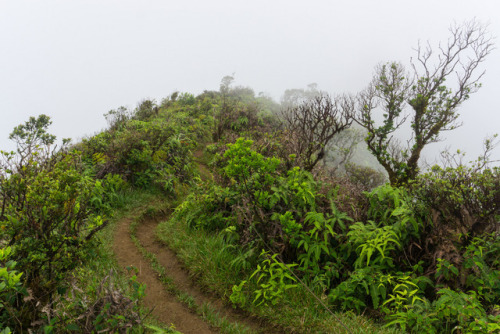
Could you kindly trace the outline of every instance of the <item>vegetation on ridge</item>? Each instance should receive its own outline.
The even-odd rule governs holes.
[[[469,165],[459,164],[433,167],[421,172],[417,163],[422,147],[436,140],[440,132],[456,126],[457,108],[477,87],[472,74],[492,47],[480,27],[472,23],[452,30],[452,42],[434,72],[426,71],[410,86],[398,64],[381,65],[370,88],[356,97],[347,95],[331,97],[310,87],[310,91],[288,91],[281,106],[265,96],[256,96],[250,88],[232,86],[232,77],[224,77],[219,91],[206,91],[199,95],[174,93],[159,103],[143,100],[133,112],[122,107],[105,114],[110,128],[71,146],[67,140],[59,150],[54,148],[55,137],[46,132],[51,120],[43,114],[15,128],[10,137],[18,144],[17,152],[2,152],[0,171],[0,329],[3,333],[27,331],[61,332],[78,331],[141,332],[146,330],[140,300],[145,290],[133,277],[128,288],[111,284],[101,288],[91,310],[84,307],[91,290],[80,272],[80,280],[69,278],[100,256],[102,233],[116,209],[124,206],[127,192],[150,191],[163,200],[180,202],[170,220],[159,225],[158,238],[176,250],[198,281],[233,306],[260,317],[289,332],[361,332],[492,333],[500,331],[500,168],[489,166],[487,156],[494,142],[487,140],[484,156]],[[372,167],[355,165],[351,158],[360,136],[348,129],[354,120],[366,129],[366,146],[388,172],[390,184],[385,182],[385,176]],[[406,103],[416,112],[412,122],[415,143],[407,149],[395,150],[390,140]],[[444,87],[444,81],[455,67],[464,65],[456,92]],[[386,112],[382,126],[376,127],[372,114],[379,103]],[[477,52],[465,64],[454,61],[469,47]],[[420,53],[422,66],[429,68],[430,50]],[[199,164],[210,169],[211,177],[198,173]]]

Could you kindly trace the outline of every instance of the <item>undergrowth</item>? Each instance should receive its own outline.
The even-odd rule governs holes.
[[[387,330],[436,333],[441,332],[465,332],[492,333],[500,329],[499,299],[500,247],[497,228],[500,205],[498,194],[499,170],[468,168],[446,169],[434,168],[430,173],[421,175],[407,187],[384,185],[358,195],[334,182],[326,183],[297,167],[287,169],[277,158],[263,156],[253,146],[253,141],[240,138],[215,157],[215,181],[201,182],[194,186],[185,201],[177,207],[170,222],[163,223],[159,229],[159,238],[178,251],[180,256],[206,287],[211,287],[238,307],[259,315],[292,331],[323,330],[314,320],[322,307],[305,291],[305,285],[330,308],[384,319]],[[341,211],[347,195],[354,199],[352,206],[366,207],[364,215],[357,215],[355,221],[348,213]],[[288,317],[287,308],[308,312]],[[296,304],[296,299],[308,304]],[[350,214],[360,211],[354,207]]]
[[[214,292],[228,302],[234,286],[238,284],[253,272],[251,267],[245,268],[244,261],[236,261],[242,257],[251,255],[243,254],[231,244],[226,242],[222,235],[215,235],[199,230],[193,230],[188,227],[183,220],[174,218],[160,223],[157,234],[160,240],[176,251],[178,256],[200,284]],[[278,324],[285,332],[296,333],[342,333],[346,332],[339,322],[318,305],[317,301],[305,290],[299,287],[287,292],[279,304],[259,305],[249,304],[245,309],[250,313],[266,319],[271,323]],[[347,326],[352,333],[396,333],[397,331],[382,328],[365,317],[356,315],[349,313],[336,313],[337,317]]]

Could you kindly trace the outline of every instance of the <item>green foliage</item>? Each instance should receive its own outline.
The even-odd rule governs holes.
[[[329,296],[332,302],[338,304],[345,309],[355,309],[359,312],[364,308],[371,306],[375,309],[379,309],[388,314],[392,314],[396,312],[406,312],[411,309],[416,302],[423,301],[422,297],[422,287],[425,287],[428,283],[425,278],[414,278],[408,273],[397,272],[390,274],[385,274],[381,273],[381,267],[372,266],[368,266],[361,269],[357,269],[351,274],[349,278],[330,291]]]
[[[423,302],[424,301],[421,297],[417,296],[420,291],[418,285],[414,283],[409,275],[402,275],[394,277],[395,283],[391,282],[392,276],[388,275],[383,277],[385,282],[393,285],[392,289],[392,293],[388,293],[388,297],[382,306],[384,311],[387,313],[393,313],[403,311],[407,312],[414,306],[417,301]]]
[[[85,140],[79,145],[84,156],[98,178],[103,178],[107,174],[118,174],[133,185],[138,187],[147,188],[153,186],[158,188],[167,193],[177,194],[194,174],[190,150],[194,148],[195,142],[202,135],[204,125],[200,119],[192,119],[184,112],[163,111],[149,101],[145,100],[139,107],[133,117],[120,117],[120,125],[113,126],[107,131]]]
[[[235,144],[228,144],[228,150],[224,153],[224,157],[228,159],[228,163],[224,170],[228,178],[232,178],[244,187],[246,191],[259,190],[273,183],[274,180],[273,175],[280,163],[279,159],[273,158],[265,158],[260,154],[251,149],[253,141],[242,138],[239,138]]]
[[[278,250],[285,263],[297,263],[293,270],[317,293],[328,298],[329,304],[362,313],[369,309],[386,317],[387,326],[411,332],[435,332],[450,331],[457,326],[470,330],[477,325],[484,333],[491,321],[495,321],[494,305],[498,305],[499,243],[496,234],[461,235],[461,244],[454,245],[464,260],[459,263],[447,256],[439,257],[443,252],[425,253],[424,248],[433,244],[425,243],[446,231],[433,209],[439,200],[456,201],[461,198],[460,204],[478,203],[473,215],[492,225],[497,193],[493,190],[498,181],[496,171],[468,177],[478,180],[478,188],[470,182],[470,188],[460,187],[463,178],[450,178],[455,173],[450,170],[438,177],[423,176],[407,188],[383,185],[365,194],[367,208],[360,221],[356,222],[336,207],[345,203],[339,199],[349,199],[343,184],[326,187],[310,174],[297,167],[285,170],[278,159],[264,156],[254,141],[241,138],[230,144],[214,165],[219,168],[218,184],[209,183],[198,185],[176,213],[176,218],[184,218],[190,226],[218,233],[229,243],[234,259],[230,265],[243,274],[250,268],[259,268],[232,286],[231,301],[236,305],[262,307],[271,296],[285,294],[286,290],[267,280],[279,273],[272,273],[272,261],[266,266],[256,260],[255,251],[265,243]],[[467,294],[478,296],[475,300],[482,308],[474,325],[467,311],[460,323],[452,323],[444,309],[452,301],[435,292],[460,286],[471,290]],[[457,192],[462,197],[436,197],[442,191]],[[441,190],[430,187],[438,182],[435,178],[448,185]],[[466,198],[466,189],[476,191]]]
[[[50,151],[47,146],[56,138],[44,131],[51,121],[42,115],[37,119],[31,118],[29,122],[16,128],[13,137],[18,143],[18,156],[2,152],[3,161],[0,167],[0,198],[1,202],[0,223],[0,243],[9,245],[6,249],[11,260],[7,262],[6,270],[11,270],[15,263],[16,269],[23,275],[18,274],[16,280],[22,279],[23,289],[17,289],[17,283],[13,281],[9,283],[9,298],[5,305],[9,313],[9,319],[1,319],[12,328],[19,330],[30,328],[31,323],[39,319],[42,308],[52,303],[54,295],[65,292],[65,276],[90,256],[95,245],[94,234],[105,226],[106,220],[99,214],[108,211],[107,203],[96,204],[95,198],[103,194],[102,184],[87,174],[80,158],[80,152],[76,151],[68,152],[64,149],[58,152]]]
[[[442,277],[446,280],[449,280],[456,279],[459,273],[457,268],[452,264],[446,260],[444,260],[439,258],[437,259],[438,263],[436,267],[436,273],[435,275],[438,279]]]
[[[176,213],[180,219],[182,217],[191,228],[202,228],[208,230],[221,230],[233,224],[234,218],[225,209],[233,204],[236,192],[226,187],[222,187],[212,184],[208,184],[193,188],[191,193],[182,204],[176,208]]]
[[[388,314],[386,317],[387,323],[384,327],[398,327],[406,332],[415,333],[438,333],[434,325],[437,321],[436,317],[431,317],[432,309],[430,302],[425,299],[422,301],[417,300],[411,305],[406,304],[403,310]]]
[[[113,208],[122,207],[123,205],[123,201],[121,194],[124,190],[126,185],[125,181],[122,179],[120,175],[114,174],[107,174],[103,180],[96,180],[95,184],[90,201],[94,210],[102,215],[111,215]]]
[[[370,205],[368,212],[368,217],[377,222],[377,226],[393,226],[398,234],[405,240],[411,236],[418,237],[424,221],[426,212],[419,202],[413,200],[408,192],[403,188],[397,188],[389,185],[385,185],[377,188],[367,195]]]
[[[456,224],[456,220],[461,221],[471,219],[481,220],[487,222],[494,219],[499,210],[498,192],[498,188],[500,184],[500,170],[498,167],[490,168],[479,168],[475,166],[468,167],[462,165],[455,168],[443,168],[435,165],[432,170],[418,178],[413,187],[425,204],[432,209],[440,211],[444,213],[443,219],[447,219],[452,224]],[[491,226],[485,226],[487,230],[491,230]],[[465,223],[459,222],[460,226]]]
[[[52,122],[47,115],[42,114],[37,117],[32,117],[26,122],[14,128],[13,132],[9,135],[9,139],[13,140],[17,143],[18,152],[21,156],[21,158],[27,157],[31,154],[43,147],[53,144],[56,138],[55,136],[48,133],[47,130]]]
[[[338,272],[332,271],[339,268],[331,268],[333,261],[337,260],[341,257],[338,253],[338,247],[334,247],[339,244],[337,238],[337,234],[334,230],[339,229],[345,232],[346,228],[345,222],[351,220],[345,213],[339,212],[331,201],[331,214],[329,213],[307,212],[305,219],[306,227],[309,227],[308,232],[302,231],[297,238],[297,249],[305,251],[297,256],[300,263],[299,269],[306,272],[310,271],[313,276],[322,275],[329,271],[330,275],[338,277]],[[330,285],[328,280],[327,286]],[[345,248],[340,249],[345,250]]]
[[[466,280],[466,287],[474,289],[484,300],[489,305],[500,305],[500,280],[497,278],[500,277],[500,240],[496,234],[494,233],[480,237],[474,237],[466,248],[464,254],[463,270],[467,273]]]
[[[22,293],[22,283],[21,278],[24,273],[18,273],[15,269],[17,263],[14,261],[9,259],[12,249],[11,247],[6,247],[4,248],[0,248],[0,330],[6,333],[10,333],[10,328],[6,326],[16,314],[15,306],[16,296]]]
[[[370,261],[374,265],[386,268],[394,268],[396,254],[407,246],[413,238],[419,238],[419,231],[423,228],[422,218],[418,216],[419,211],[419,207],[413,202],[405,190],[398,188],[394,188],[389,185],[385,185],[377,188],[367,194],[370,205],[368,212],[369,219],[366,223],[358,222],[350,226],[350,230],[347,234],[351,243],[355,246],[358,257],[354,264],[358,268],[370,265]],[[407,258],[406,265],[409,265]]]
[[[332,303],[337,304],[344,310],[350,309],[354,309],[359,312],[368,306],[366,297],[371,295],[374,307],[379,304],[380,297],[385,300],[387,288],[383,285],[379,285],[379,275],[374,271],[373,267],[368,267],[351,272],[349,278],[338,285],[329,292],[329,297]]]
[[[255,283],[258,287],[252,292],[255,296],[252,302],[258,306],[262,304],[268,305],[270,303],[275,306],[283,296],[284,292],[289,289],[296,288],[296,279],[289,274],[289,270],[297,264],[284,264],[276,259],[278,253],[271,256],[266,251],[262,251],[260,257],[265,258],[257,266],[257,268],[248,279],[250,281],[255,278]],[[246,298],[242,291],[244,286],[247,284],[247,281],[243,281],[238,285],[233,286],[233,293],[230,297],[230,299],[233,303],[242,306],[246,303]]]
[[[370,265],[370,260],[372,260],[372,265],[378,265],[384,267],[394,267],[393,258],[390,254],[401,248],[401,244],[398,235],[391,226],[378,227],[372,220],[367,225],[359,222],[351,226],[348,234],[349,240],[353,245],[357,246],[356,250],[358,254],[358,257],[355,263],[356,268],[362,268]]]
[[[49,175],[57,178],[58,182],[44,181],[44,154],[34,155],[32,167],[26,169],[12,168],[1,189],[7,195],[13,188],[7,182],[19,182],[19,189],[28,189],[24,180],[36,180],[36,186],[43,188],[47,200],[53,196],[59,208],[74,197],[64,197],[63,191],[77,192],[72,182],[78,183],[78,191],[88,189],[82,199],[91,214],[85,221],[90,224],[99,216],[104,219],[112,214],[112,209],[123,205],[122,191],[127,187],[155,188],[172,195],[182,194],[190,184],[190,192],[173,214],[173,221],[185,223],[192,233],[217,238],[217,251],[197,250],[207,263],[231,273],[225,284],[232,303],[257,312],[273,307],[282,307],[281,302],[299,290],[290,269],[330,306],[386,318],[387,326],[410,332],[494,332],[497,328],[500,299],[500,245],[498,231],[500,177],[498,168],[486,168],[480,163],[470,168],[434,168],[403,187],[385,185],[371,189],[381,181],[373,171],[352,167],[347,178],[326,177],[320,168],[312,174],[296,166],[297,154],[290,154],[277,136],[265,133],[274,122],[271,114],[263,111],[253,92],[243,87],[230,87],[232,78],[226,78],[219,92],[205,92],[199,96],[175,93],[158,106],[152,101],[143,101],[134,112],[120,110],[108,116],[117,118],[109,129],[75,146],[83,153],[67,153],[52,160],[51,167],[62,165]],[[201,161],[199,144],[207,141],[211,133],[215,139],[226,139],[207,146],[203,159],[215,155],[211,165],[213,178],[193,178],[196,174],[191,151],[195,149],[196,161]],[[404,94],[391,96],[388,82],[402,83],[403,77],[390,77],[398,73],[396,68],[387,67],[379,89],[397,111]],[[120,323],[119,313],[113,313],[103,305],[103,315],[98,322],[104,330]],[[407,162],[385,155],[400,180],[411,174]],[[389,115],[374,136],[390,136],[396,120]],[[21,280],[28,277],[21,259],[16,258]],[[73,159],[63,168],[64,157],[72,155]],[[260,250],[268,246],[271,250],[259,257]],[[19,161],[5,153],[4,160]],[[443,98],[450,95],[442,90]]]
[[[413,333],[453,333],[457,332],[462,333],[496,333],[500,328],[500,316],[488,314],[483,309],[474,292],[465,293],[446,289],[438,290],[440,297],[432,304],[425,300],[418,300],[412,305],[407,305],[408,310],[395,312],[387,317],[388,322],[386,326],[398,326],[403,330]]]
[[[199,279],[199,284],[221,295],[234,297],[237,293],[233,293],[233,287],[238,288],[242,281],[247,281],[240,287],[245,301],[243,309],[261,318],[265,318],[271,323],[287,329],[285,331],[329,333],[343,332],[339,319],[353,332],[366,333],[394,333],[398,332],[391,329],[383,329],[377,324],[365,316],[358,316],[348,313],[335,312],[335,318],[325,309],[319,306],[314,298],[306,290],[302,285],[285,291],[282,298],[274,306],[270,301],[266,307],[263,302],[258,308],[252,301],[255,297],[252,291],[258,288],[255,284],[256,276],[251,281],[247,280],[260,262],[256,257],[250,254],[242,256],[253,264],[242,271],[241,260],[234,264],[231,263],[234,258],[243,254],[243,248],[229,245],[225,242],[225,232],[217,234],[198,229],[194,230],[186,226],[183,219],[178,219],[175,214],[172,219],[160,223],[158,230],[158,235],[160,239],[174,249],[188,269]],[[300,272],[296,272],[299,276],[303,278]],[[241,305],[236,299],[235,304]],[[292,263],[287,260],[285,263]],[[297,266],[291,269],[296,270]],[[256,254],[260,254],[260,249]],[[323,297],[323,302],[327,300]]]
[[[83,248],[96,230],[100,229],[103,222],[100,216],[94,214],[91,210],[91,201],[96,191],[96,182],[80,173],[75,167],[76,154],[69,154],[53,164],[39,171],[35,162],[23,166],[23,175],[15,174],[2,182],[2,189],[6,190],[4,201],[6,209],[1,222],[6,228],[1,235],[15,245],[13,249],[20,266],[26,271],[26,276],[28,280],[38,281],[42,278],[42,286],[54,284],[53,280],[60,280],[65,272],[75,266]]]
[[[295,167],[287,172],[286,187],[289,199],[288,201],[291,207],[303,214],[316,207],[316,198],[317,186],[311,174],[302,170],[298,167]],[[277,192],[279,194],[279,188]]]
[[[491,279],[500,268],[498,259],[499,255],[498,245],[494,236],[497,230],[498,220],[498,214],[500,210],[499,194],[500,176],[498,168],[484,168],[460,166],[454,168],[448,168],[434,167],[430,172],[420,176],[412,186],[411,191],[433,216],[425,234],[428,241],[434,246],[432,251],[436,258],[440,258],[446,261],[458,269],[458,273],[448,279],[441,276],[440,280],[452,287],[458,289],[482,289],[483,283],[485,290],[489,291],[487,299],[491,300],[498,291],[494,293],[496,284],[492,283]],[[488,251],[483,253],[484,247],[491,247]]]

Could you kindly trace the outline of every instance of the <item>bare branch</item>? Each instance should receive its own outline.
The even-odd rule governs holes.
[[[328,94],[321,94],[305,101],[297,106],[283,110],[281,115],[285,130],[286,138],[286,142],[291,146],[290,151],[297,155],[299,161],[304,168],[309,171],[325,156],[325,148],[335,135],[346,129],[352,124],[353,116],[355,109],[355,98],[349,95],[340,95],[332,99]]]

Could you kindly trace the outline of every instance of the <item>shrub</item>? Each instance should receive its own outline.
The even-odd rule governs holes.
[[[45,131],[49,123],[41,116],[37,119],[33,118],[23,126],[17,127],[11,136],[18,141],[18,154],[2,152],[3,162],[0,169],[0,198],[1,202],[0,223],[0,243],[11,247],[10,258],[17,263],[16,270],[22,273],[22,280],[26,293],[17,295],[9,301],[16,314],[11,316],[9,325],[20,332],[30,327],[32,322],[38,319],[42,308],[51,304],[54,294],[64,288],[64,276],[87,257],[94,244],[94,234],[104,227],[106,222],[94,209],[92,203],[100,185],[84,172],[84,166],[80,162],[79,152],[75,151],[68,153],[64,148],[58,152],[50,151],[48,146],[51,140],[45,141],[48,137]]]
[[[368,191],[382,185],[387,182],[386,176],[381,172],[372,168],[364,166],[357,165],[350,162],[346,167],[346,173],[351,181],[356,184],[360,184],[364,189]]]
[[[12,249],[11,247],[6,247],[4,248],[0,248],[0,331],[9,333],[10,329],[8,326],[17,315],[17,312],[15,306],[16,299],[19,294],[24,294],[27,292],[22,290],[22,282],[21,278],[23,273],[19,273],[15,270],[16,266],[16,261],[10,260],[10,256]]]

